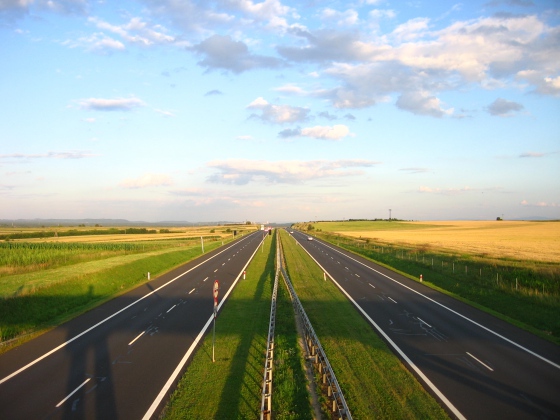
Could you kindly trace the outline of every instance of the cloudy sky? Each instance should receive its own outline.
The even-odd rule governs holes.
[[[177,220],[288,221],[389,217],[419,220],[520,218],[529,217],[560,218],[560,4],[559,0],[409,1],[373,0],[199,0],[0,0],[0,218],[120,218],[149,221]]]

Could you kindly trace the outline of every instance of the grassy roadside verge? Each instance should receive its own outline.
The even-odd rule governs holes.
[[[35,288],[28,289],[25,293],[11,297],[0,299],[0,341],[9,340],[50,328],[84,312],[117,295],[125,292],[147,281],[146,273],[150,271],[152,278],[201,255],[200,247],[183,248],[117,257],[108,259],[83,263],[35,273],[24,274],[20,282],[26,279],[35,283]],[[218,242],[207,246],[206,251],[218,247]],[[8,346],[2,346],[0,351],[4,351]],[[27,287],[24,282],[20,287]],[[6,283],[8,278],[2,278]]]
[[[248,268],[246,279],[239,282],[217,319],[215,349],[216,361],[212,364],[212,333],[208,334],[194,357],[162,414],[164,419],[254,419],[260,416],[262,382],[271,299],[275,273],[274,268],[275,242],[267,237],[264,247],[264,252],[258,251]],[[305,382],[297,345],[293,312],[289,298],[279,285],[278,289],[273,406],[276,419],[311,419],[308,398],[305,388]]]
[[[415,419],[420,418],[442,419],[448,417],[442,408],[422,387],[360,315],[353,306],[332,283],[323,281],[323,273],[318,267],[286,232],[281,233],[288,272],[300,299],[329,358],[353,416],[357,418]]]

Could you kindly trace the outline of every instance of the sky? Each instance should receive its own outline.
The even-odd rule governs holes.
[[[338,1],[300,0],[118,0],[0,0],[0,219],[69,218],[120,218],[136,221],[180,221],[289,222],[319,220],[394,218],[409,220],[481,220],[537,218],[560,219],[560,0],[421,1],[361,0]]]

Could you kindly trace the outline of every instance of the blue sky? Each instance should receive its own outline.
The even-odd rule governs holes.
[[[520,218],[533,217],[560,218],[560,2],[528,0],[448,2],[416,1],[147,0],[113,2],[78,0],[0,0],[0,218],[119,218],[148,221],[181,220],[197,222],[215,220],[276,222],[360,218],[392,218],[421,220]]]

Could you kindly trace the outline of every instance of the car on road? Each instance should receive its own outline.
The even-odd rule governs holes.
[[[308,241],[312,241],[313,239],[313,238],[309,236],[307,239]]]

